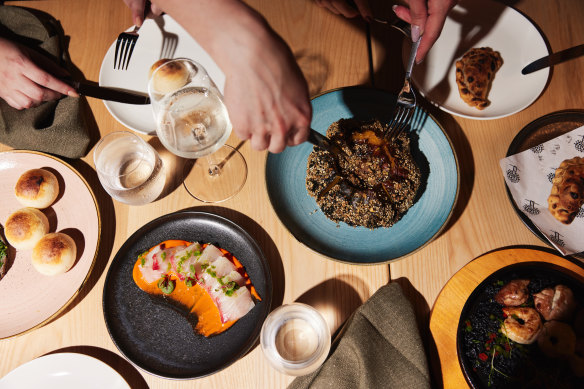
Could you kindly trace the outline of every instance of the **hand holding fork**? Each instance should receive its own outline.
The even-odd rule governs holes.
[[[143,0],[124,0],[134,14],[143,4],[142,16],[143,15],[142,21],[136,15],[135,20],[136,24],[133,30],[129,32],[124,32],[120,33],[117,39],[114,58],[114,69],[118,69],[127,70],[133,51],[139,36],[138,33],[143,21],[151,11],[151,2],[147,0],[144,3]]]

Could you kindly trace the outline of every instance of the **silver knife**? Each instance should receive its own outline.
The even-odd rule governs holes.
[[[108,87],[99,86],[96,82],[82,81],[76,81],[66,80],[65,82],[69,83],[80,95],[111,101],[129,104],[142,105],[150,104],[150,100],[149,95]]]
[[[311,128],[309,130],[309,137],[306,141],[325,150],[330,152],[332,154],[337,157],[346,155],[342,148],[335,143],[335,142]]]
[[[583,44],[565,50],[554,53],[536,60],[528,65],[522,69],[521,73],[525,75],[550,66],[566,61],[573,59],[580,56],[584,55],[584,44]]]

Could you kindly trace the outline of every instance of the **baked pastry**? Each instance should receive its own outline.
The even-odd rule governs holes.
[[[22,174],[19,178],[15,186],[15,194],[17,199],[23,206],[37,208],[41,209],[49,207],[56,199],[59,193],[59,185],[56,176],[50,171],[42,169],[31,169]]]
[[[548,208],[553,216],[562,223],[569,224],[573,221],[584,203],[584,158],[577,157],[568,160],[564,160],[556,170],[552,183],[552,187],[550,195],[548,198]]]
[[[152,83],[153,91],[159,93],[164,94],[174,92],[188,83],[190,75],[189,70],[182,61],[178,60],[164,59],[160,59],[151,66],[149,73],[149,79],[152,78]],[[161,67],[164,63],[167,66]]]
[[[36,270],[42,274],[51,276],[67,272],[73,265],[76,259],[77,252],[75,242],[69,235],[62,233],[49,233],[39,240],[32,250],[32,263]]]
[[[35,245],[49,230],[49,221],[43,212],[35,208],[27,207],[16,211],[9,216],[5,224],[5,236],[7,240],[12,246],[18,250],[23,250],[32,249]]]
[[[482,47],[480,48],[473,48],[466,52],[461,59],[456,62],[456,80],[461,98],[470,106],[482,110],[487,107],[490,103],[487,97],[493,81],[495,74],[503,64],[502,58],[499,52],[494,51],[488,47]]]

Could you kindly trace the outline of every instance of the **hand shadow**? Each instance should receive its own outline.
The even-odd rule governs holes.
[[[154,20],[161,32],[162,36],[162,42],[159,55],[159,59],[167,58],[168,59],[173,59],[177,48],[179,39],[177,34],[172,33],[165,31],[164,26],[165,26],[165,22],[162,16],[155,18]]]

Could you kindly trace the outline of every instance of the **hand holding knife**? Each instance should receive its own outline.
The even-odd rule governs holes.
[[[62,80],[70,85],[81,95],[111,101],[128,104],[141,105],[145,105],[150,104],[150,99],[148,95],[137,92],[109,87],[104,87],[95,82],[89,81],[76,81],[68,79]]]

